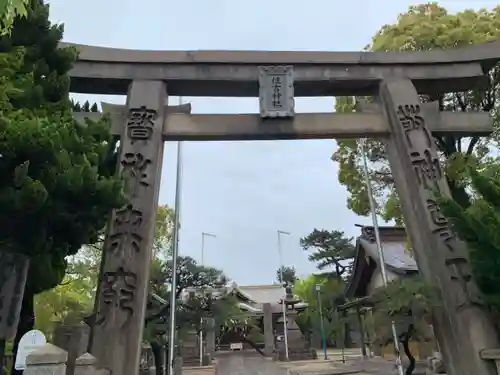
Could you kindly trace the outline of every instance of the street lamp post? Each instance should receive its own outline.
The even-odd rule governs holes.
[[[360,149],[362,156],[363,163],[364,177],[368,195],[372,219],[375,235],[377,249],[383,284],[386,287],[388,283],[388,278],[385,264],[383,248],[381,242],[379,229],[377,216],[371,183],[369,175],[369,171],[367,161],[367,157],[365,151],[365,145],[366,139],[360,139]],[[391,328],[394,344],[394,348],[396,359],[396,365],[399,375],[404,375],[404,370],[402,364],[401,355],[399,347],[399,340],[394,320],[391,323]],[[356,97],[354,97],[354,104],[356,104]],[[363,339],[363,349],[365,344]]]
[[[326,360],[328,359],[327,354],[326,336],[325,332],[323,314],[322,308],[321,293],[321,285],[316,283],[315,288],[315,289],[317,293],[317,301],[320,319],[320,324],[322,337],[322,341],[324,354],[324,359]]]
[[[285,354],[286,360],[289,360],[288,340],[287,323],[286,308],[285,304],[286,292],[286,285],[283,278],[283,269],[284,265],[282,259],[281,239],[281,235],[290,235],[290,233],[285,231],[277,230],[278,244],[278,251],[280,268],[280,277],[283,288],[283,292],[282,311],[284,330]]]
[[[179,140],[177,151],[176,182],[175,189],[174,224],[172,250],[172,276],[170,297],[169,336],[168,370],[168,375],[173,375],[175,366],[175,349],[176,327],[176,303],[177,273],[178,254],[179,246],[180,215],[181,207],[182,158],[182,142]],[[182,104],[182,98],[179,98],[179,104]]]
[[[201,237],[201,264],[203,267],[204,263],[204,253],[205,241],[205,237],[209,237],[216,238],[216,235],[210,233],[202,232]],[[201,320],[201,328],[199,334],[199,353],[200,357],[199,362],[200,360],[200,366],[204,365],[203,364],[203,328],[202,330],[203,324],[203,317]]]
[[[216,235],[210,233],[204,232],[202,232],[201,247],[201,265],[204,265],[204,253],[205,241],[205,237],[217,238],[216,237]]]

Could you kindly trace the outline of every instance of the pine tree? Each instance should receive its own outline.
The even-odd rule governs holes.
[[[485,172],[478,172],[470,167],[469,172],[474,198],[471,206],[466,209],[453,200],[441,199],[440,203],[443,212],[451,221],[459,237],[469,245],[472,271],[480,290],[483,294],[498,327],[500,327],[500,207],[500,181],[497,175],[490,175]]]
[[[93,243],[108,220],[111,210],[123,204],[122,185],[120,178],[116,174],[116,140],[109,135],[110,123],[105,120],[80,124],[72,118],[73,103],[69,99],[70,80],[68,73],[78,54],[71,48],[58,49],[58,44],[62,38],[63,25],[51,25],[48,19],[49,8],[39,1],[31,0],[26,18],[15,19],[11,35],[0,38],[0,202],[0,249],[27,254],[31,258],[28,278],[25,290],[14,350],[22,335],[34,326],[33,295],[58,285],[64,276],[67,265],[65,257],[74,254],[85,244]]]

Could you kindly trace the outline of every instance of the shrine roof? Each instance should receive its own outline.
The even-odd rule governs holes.
[[[255,312],[259,313],[262,312],[263,304],[267,303],[271,304],[273,311],[281,309],[280,303],[284,296],[284,288],[279,284],[251,285],[246,285],[240,286],[233,282],[225,288],[225,292],[232,293],[241,297],[243,301],[239,301],[240,308],[251,312]],[[307,303],[301,302],[294,305],[299,309],[307,308]],[[183,295],[186,295],[190,292],[198,292],[193,288],[187,288],[183,291]],[[204,292],[211,291],[214,293],[220,293],[220,290],[208,289]]]
[[[267,303],[276,303],[282,299],[284,294],[284,291],[282,286],[278,284],[270,284],[266,285],[252,285],[236,286],[237,290],[244,293],[252,301],[260,304]]]
[[[256,304],[261,305],[265,303],[269,303],[272,305],[279,304],[284,296],[284,291],[283,287],[279,284],[255,285],[248,285],[240,286],[233,284],[234,290],[240,293],[244,296],[250,301]],[[297,306],[307,305],[305,303],[302,302],[297,304]]]
[[[362,234],[356,239],[356,252],[353,271],[346,290],[346,296],[351,297],[364,297],[366,294],[366,288],[375,270],[379,265],[379,258],[377,245],[374,236],[374,228],[371,226],[361,226]],[[397,274],[410,274],[418,272],[418,268],[415,260],[407,250],[407,239],[405,229],[401,227],[379,227],[380,237],[383,251],[385,267],[390,271]]]

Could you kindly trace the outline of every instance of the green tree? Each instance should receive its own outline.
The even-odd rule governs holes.
[[[294,293],[309,305],[307,309],[298,316],[297,322],[303,332],[311,334],[316,338],[321,338],[321,324],[319,311],[318,294],[315,286],[320,285],[320,295],[326,337],[328,342],[339,342],[344,339],[341,335],[343,322],[341,320],[337,311],[336,300],[343,295],[345,285],[343,281],[325,274],[321,275],[311,275],[296,282],[294,288]]]
[[[45,291],[35,296],[35,311],[36,321],[35,328],[41,330],[45,335],[50,340],[55,329],[59,324],[78,324],[82,322],[84,318],[90,314],[92,310],[94,302],[85,289],[79,287],[70,277],[66,276],[61,283],[56,288]]]
[[[36,328],[42,330],[47,337],[51,337],[54,328],[61,324],[75,324],[83,322],[86,318],[92,314],[99,275],[104,237],[103,234],[95,244],[85,245],[74,255],[67,258],[68,264],[65,277],[60,284],[35,296],[35,306]],[[155,225],[155,236],[153,242],[153,256],[150,274],[150,292],[159,295],[163,295],[168,286],[158,281],[158,275],[161,271],[163,255],[168,253],[168,248],[162,248],[169,245],[169,239],[171,235],[172,223],[172,210],[166,205],[158,206]]]
[[[111,211],[124,203],[121,179],[116,175],[116,140],[109,135],[110,123],[107,119],[97,122],[77,123],[72,117],[72,104],[69,98],[69,71],[78,54],[71,48],[57,49],[63,33],[62,26],[51,25],[48,19],[49,8],[34,0],[30,4],[26,18],[15,18],[11,35],[0,38],[0,69],[2,73],[0,103],[0,148],[2,156],[0,164],[0,243],[3,250],[27,254],[31,259],[14,348],[15,352],[20,337],[34,326],[34,296],[57,285],[63,280],[67,264],[66,257],[76,253],[82,245],[94,242],[107,221]]]
[[[399,341],[402,345],[404,352],[409,360],[409,365],[406,369],[405,375],[410,375],[414,372],[416,362],[415,358],[411,352],[409,344],[412,339],[429,341],[433,339],[433,335],[431,327],[431,307],[437,305],[438,301],[437,296],[432,289],[428,286],[418,277],[397,279],[391,282],[385,287],[380,288],[373,294],[372,299],[375,304],[373,318],[373,322],[376,340],[380,345],[384,346],[393,341],[392,328],[392,322],[394,322]]]
[[[160,205],[157,210],[156,216],[155,227],[155,232],[153,242],[153,259],[158,258],[163,258],[171,256],[172,245],[172,241],[174,221],[174,213],[172,209],[167,205]]]
[[[97,285],[99,273],[101,257],[101,247],[99,242],[99,245],[86,245],[82,247],[76,255],[68,257],[68,265],[65,276],[60,284],[35,296],[35,327],[43,332],[47,337],[51,337],[55,328],[61,324],[77,324],[83,322],[85,317],[91,315],[94,304],[95,293]]]
[[[209,330],[215,330],[218,334],[221,327],[225,326],[233,314],[238,315],[236,309],[236,299],[221,288],[217,294],[205,293],[201,288],[196,295],[190,298],[179,300],[176,310],[177,318],[177,326],[179,338],[183,339],[187,331],[196,330],[199,334],[202,329],[205,334]],[[168,315],[162,314],[158,315],[157,313],[162,311],[169,300],[160,301],[151,297],[148,306],[148,313],[149,317],[146,320],[144,339],[150,343],[153,352],[157,374],[159,375],[163,373],[162,349],[168,347],[169,343],[169,326]],[[210,326],[206,325],[206,318],[214,318],[214,326]],[[154,319],[150,318],[154,315]]]
[[[262,343],[264,339],[262,330],[258,325],[258,319],[250,313],[241,309],[237,303],[237,299],[230,294],[226,303],[227,309],[220,313],[218,321],[218,325],[216,322],[216,341],[219,346],[220,341],[227,333],[236,331],[241,333],[239,339],[243,342],[249,344],[254,349],[261,354],[264,355],[263,351],[257,346],[257,343]]]
[[[177,279],[177,286],[174,292],[178,302],[177,319],[177,325],[181,332],[191,329],[195,329],[199,332],[202,327],[202,317],[214,317],[217,321],[225,316],[225,312],[231,311],[230,307],[233,300],[223,293],[215,296],[204,292],[210,289],[224,290],[227,283],[227,278],[222,271],[215,268],[198,265],[194,258],[180,256],[176,267]],[[163,301],[160,302],[151,295],[148,303],[145,323],[146,327],[146,340],[150,342],[152,349],[158,374],[161,374],[163,365],[161,353],[162,347],[168,343],[168,318],[170,314],[170,294],[172,290],[166,285],[171,285],[173,270],[172,259],[157,258],[153,263],[150,285],[150,290]],[[185,290],[196,291],[193,298],[182,298]]]
[[[300,239],[300,244],[304,250],[313,252],[308,257],[310,261],[317,263],[318,269],[323,270],[332,267],[335,272],[335,276],[340,279],[347,276],[349,270],[353,260],[355,252],[355,247],[353,244],[353,237],[349,238],[345,236],[344,232],[335,230],[333,231],[314,229],[309,235]]]
[[[498,168],[486,168],[479,172],[475,169],[469,167],[468,172],[472,182],[473,198],[471,205],[465,209],[454,200],[442,198],[440,200],[442,211],[450,220],[459,237],[466,242],[470,250],[470,259],[473,274],[480,290],[483,294],[497,327],[500,333],[500,235],[498,229],[500,225],[500,178],[497,172]]]
[[[281,283],[285,283],[289,285],[294,285],[295,283],[298,279],[296,275],[296,271],[295,267],[291,266],[281,266],[276,272],[276,280]]]
[[[27,8],[29,4],[29,0],[2,0],[0,3],[0,35],[5,35],[10,33],[12,29],[15,17],[27,17]]]
[[[436,3],[430,3],[410,7],[407,12],[399,15],[395,24],[383,26],[374,36],[371,43],[366,49],[370,51],[413,51],[457,48],[498,39],[500,35],[500,6],[488,11],[484,9],[477,11],[468,10],[452,14]],[[478,137],[470,138],[455,135],[436,138],[439,153],[445,164],[445,170],[453,198],[463,206],[467,207],[470,198],[466,190],[466,183],[452,177],[461,167],[464,159],[472,155],[483,161],[490,158],[489,150],[498,149],[499,126],[497,101],[500,79],[500,70],[497,65],[489,74],[489,86],[483,90],[422,97],[423,102],[438,101],[442,110],[447,110],[464,112],[476,110],[490,112],[494,115],[495,132],[491,137],[484,139]],[[358,140],[337,140],[338,148],[334,155],[334,160],[339,163],[338,181],[347,188],[348,194],[347,205],[354,212],[363,216],[368,215],[370,210],[367,193],[363,179],[362,158]],[[365,145],[370,165],[370,176],[377,204],[377,210],[385,220],[395,219],[398,224],[402,224],[402,216],[383,142],[379,140],[369,139]],[[354,111],[353,98],[336,98],[336,112]]]

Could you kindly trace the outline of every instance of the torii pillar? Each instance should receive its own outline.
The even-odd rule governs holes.
[[[108,369],[111,375],[136,375],[139,367],[151,258],[151,248],[154,232],[155,215],[157,209],[163,153],[163,126],[166,109],[167,95],[165,82],[159,81],[133,81],[130,86],[127,98],[127,114],[121,132],[119,168],[125,179],[126,193],[130,201],[121,208],[113,211],[103,251],[103,258],[96,301],[96,311],[92,337],[91,351],[98,361],[98,367]]]
[[[437,289],[441,303],[433,308],[436,335],[447,367],[447,375],[496,375],[495,365],[480,358],[480,350],[499,347],[494,326],[488,317],[472,274],[466,245],[455,236],[448,221],[441,212],[435,198],[435,192],[439,191],[444,196],[450,196],[449,188],[438,158],[436,145],[429,129],[429,123],[434,120],[433,115],[422,108],[418,94],[411,81],[405,78],[385,79],[380,86],[379,96],[387,121],[390,126],[390,135],[387,141],[387,152],[392,172],[403,212],[405,223],[419,269],[427,282]]]

